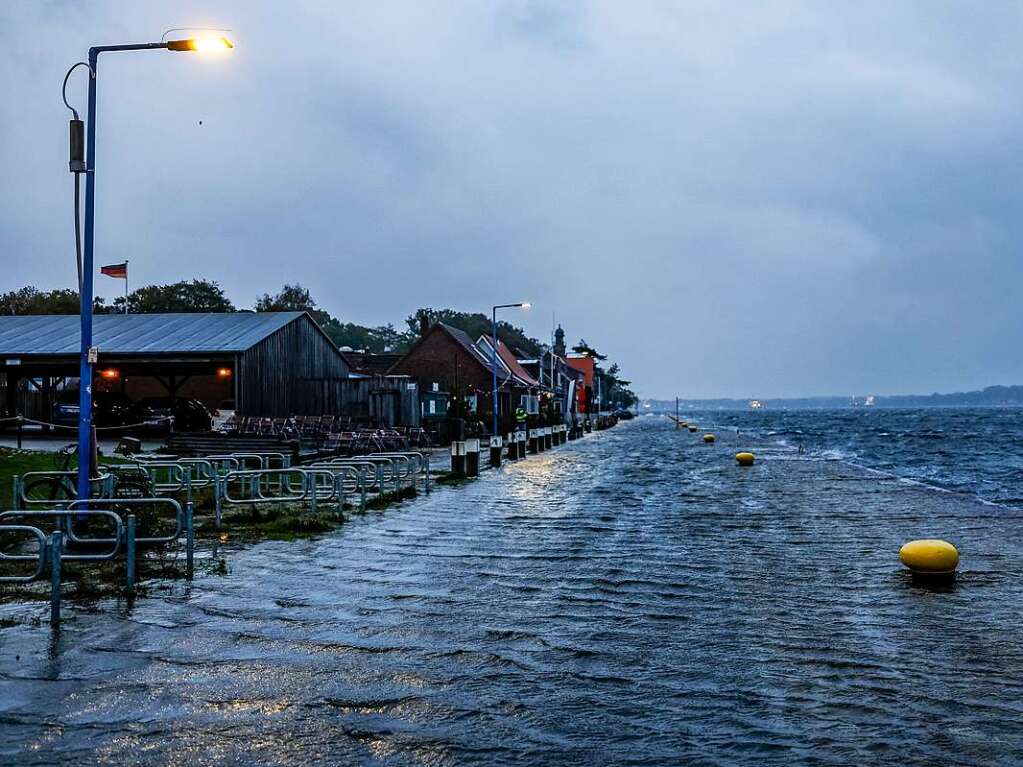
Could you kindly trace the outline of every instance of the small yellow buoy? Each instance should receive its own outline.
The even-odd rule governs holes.
[[[716,438],[714,434],[707,433],[703,437],[703,441],[706,443],[713,443]]]
[[[908,542],[901,547],[899,554],[901,562],[915,574],[920,575],[949,575],[954,573],[959,561],[959,553],[955,546],[946,541],[937,539],[922,539]]]
[[[740,452],[735,455],[735,460],[742,466],[751,466],[754,464],[755,458],[754,454],[750,452]]]

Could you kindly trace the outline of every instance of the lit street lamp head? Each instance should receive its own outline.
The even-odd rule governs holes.
[[[181,52],[215,53],[233,49],[235,45],[225,36],[204,36],[195,38],[167,41],[167,50]]]

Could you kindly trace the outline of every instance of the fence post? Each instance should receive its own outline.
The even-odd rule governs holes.
[[[188,579],[192,579],[194,572],[194,510],[192,502],[187,502],[185,510],[186,548],[186,571]]]
[[[424,454],[425,464],[425,491],[428,495],[431,491],[431,458],[429,453]]]
[[[51,625],[56,626],[60,624],[61,616],[61,566],[63,537],[60,531],[51,534],[50,550],[51,564],[51,587],[50,620]]]
[[[135,587],[136,553],[136,518],[134,514],[128,514],[126,521],[126,559],[127,581],[127,588],[129,592],[133,592]]]
[[[222,487],[222,483],[226,484],[226,476],[222,477],[217,475],[214,480],[215,508],[215,525],[217,530],[221,530],[222,504],[222,492],[226,489]]]

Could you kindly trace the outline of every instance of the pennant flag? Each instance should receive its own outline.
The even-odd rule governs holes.
[[[103,266],[102,265],[100,270],[101,274],[114,278],[123,279],[127,280],[127,261],[122,263]]]

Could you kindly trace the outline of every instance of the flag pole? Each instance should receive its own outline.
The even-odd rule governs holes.
[[[128,261],[126,258],[125,263],[125,295],[124,293],[125,301],[124,312],[127,316],[129,310],[128,309],[128,297],[129,293],[128,286]]]

